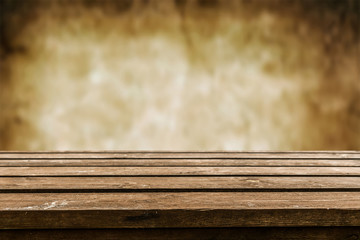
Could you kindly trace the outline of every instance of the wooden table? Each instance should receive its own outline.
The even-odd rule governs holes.
[[[0,152],[0,230],[0,239],[214,239],[342,239],[355,240],[360,238],[360,152],[347,151],[345,152]]]

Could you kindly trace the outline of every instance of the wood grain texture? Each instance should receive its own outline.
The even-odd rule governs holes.
[[[32,152],[0,152],[0,229],[30,229],[26,233],[37,234],[38,240],[43,238],[52,231],[62,237],[71,228],[88,235],[97,229],[108,229],[107,236],[114,238],[118,230],[137,231],[133,236],[143,236],[141,232],[135,229],[141,228],[155,237],[164,234],[162,239],[177,239],[180,233],[173,234],[183,228],[225,228],[230,231],[246,231],[251,236],[257,236],[258,231],[252,232],[243,227],[258,227],[277,232],[278,239],[297,228],[301,229],[309,239],[328,237],[319,227],[337,227],[332,237],[351,237],[359,235],[346,235],[342,229],[357,229],[360,225],[360,153],[355,151],[335,152],[323,152]],[[188,234],[194,238],[201,234],[195,230],[189,230]],[[3,231],[4,236],[15,236],[13,231]],[[216,239],[222,239],[215,232],[211,235]],[[179,228],[171,232],[166,232],[168,228]],[[67,230],[62,233],[55,229]],[[282,232],[274,229],[287,229]]]
[[[209,228],[205,229],[197,228],[189,228],[179,229],[175,228],[151,229],[63,229],[59,230],[55,229],[44,229],[40,230],[36,229],[26,230],[0,230],[0,239],[5,240],[46,240],[50,239],[55,240],[76,240],[80,239],[105,240],[141,240],[145,239],[158,240],[162,239],[173,240],[195,239],[200,240],[259,240],[259,239],[274,240],[360,240],[360,228],[354,227],[302,227],[282,228],[278,227],[274,228],[252,228]]]
[[[332,151],[304,152],[218,152],[160,152],[138,151],[124,151],[116,152],[112,151],[94,152],[69,152],[0,152],[0,159],[64,159],[68,158],[89,159],[114,159],[118,158],[123,159],[141,158],[146,159],[156,158],[177,159],[189,158],[206,159],[214,159],[233,158],[237,159],[241,158],[246,159],[260,158],[267,159],[360,159],[360,155],[359,151]]]
[[[22,160],[14,159],[0,159],[0,167],[81,167],[88,166],[97,167],[156,167],[156,166],[163,167],[177,166],[181,167],[246,167],[255,166],[260,167],[262,166],[287,167],[360,167],[360,160],[351,160],[343,159],[339,160],[309,159],[278,159],[274,160],[264,159],[195,159],[188,158],[184,159],[141,159],[137,158],[129,159],[79,159],[67,158],[65,159],[20,159]]]
[[[360,182],[358,177],[280,177],[210,177],[200,177],[105,177],[41,177],[0,177],[0,192],[8,192],[20,190],[24,192],[33,192],[46,190],[53,192],[57,190],[79,192],[87,190],[92,191],[99,191],[112,190],[117,191],[125,190],[141,191],[139,190],[156,191],[162,190],[173,191],[177,190],[182,191],[244,191],[248,190],[257,191],[288,191],[292,190],[313,191],[331,191],[329,190],[346,191],[353,190],[360,191]]]
[[[308,175],[313,176],[360,176],[360,167],[343,167],[339,168],[335,167],[319,167],[315,168],[303,167],[65,167],[0,167],[0,176],[172,176],[170,175],[179,176],[244,176],[248,175],[255,176],[259,175],[261,176],[282,175],[286,176],[293,175],[300,175],[304,176]]]
[[[0,211],[19,210],[25,211],[30,210],[45,210],[49,211],[60,210],[147,210],[197,210],[220,209],[238,210],[257,209],[327,209],[349,209],[355,210],[360,208],[360,192],[210,192],[206,193],[188,192],[183,193],[163,192],[135,193],[101,193],[95,192],[93,193],[4,193],[0,194]]]
[[[82,211],[76,210],[70,211],[66,210],[46,211],[41,210],[33,211],[7,211],[1,214],[0,223],[3,229],[42,229],[85,228],[198,228],[221,227],[295,227],[354,226],[359,226],[359,222],[360,214],[358,210],[354,210],[332,209],[328,210],[322,209],[308,209],[305,211],[301,209],[265,209],[261,210],[257,209],[243,210],[210,209],[200,210],[132,210],[120,209],[118,210],[90,210]]]

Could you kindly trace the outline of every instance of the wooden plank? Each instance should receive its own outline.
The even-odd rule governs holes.
[[[48,211],[40,210],[26,211],[20,210],[0,212],[0,224],[2,229],[33,229],[93,228],[197,228],[220,227],[312,227],[345,226],[360,226],[360,211],[351,209],[268,209],[260,210],[256,209],[244,210],[235,209],[231,210],[221,209],[187,210],[125,210],[94,210],[75,210],[71,211],[65,210]]]
[[[267,209],[349,209],[360,210],[360,192],[264,192],[229,192],[181,193],[162,192],[160,193],[79,193],[75,194],[71,193],[0,193],[0,211],[19,210],[48,210],[50,211],[57,210],[124,210],[128,209],[135,210],[163,210],[176,209],[191,210],[222,209],[237,210],[252,209],[256,210]]]
[[[5,240],[46,240],[50,239],[55,240],[65,239],[70,240],[87,239],[98,240],[141,240],[145,239],[160,240],[181,240],[186,239],[209,240],[237,240],[241,239],[252,240],[257,240],[266,238],[268,240],[320,240],[337,240],[341,239],[346,240],[358,240],[360,235],[360,227],[305,227],[299,227],[285,228],[277,227],[275,228],[209,228],[205,229],[191,228],[175,229],[177,228],[159,229],[63,229],[59,230],[55,229],[7,230],[0,231],[0,239]]]
[[[283,175],[287,176],[291,175],[328,176],[360,176],[360,167],[343,167],[339,168],[335,167],[318,167],[314,168],[304,167],[65,167],[0,167],[0,176],[166,176],[170,175],[179,176],[198,176],[205,175],[218,176],[222,175],[225,176],[260,175],[264,176],[279,175],[277,176]]]
[[[0,152],[0,159],[57,159],[71,158],[84,159],[118,159],[141,158],[147,159],[150,158],[181,159],[189,158],[208,159],[220,159],[224,158],[231,159],[229,158],[242,159],[261,159],[259,158],[268,159],[342,159],[360,159],[360,151],[341,151],[307,152],[146,152],[148,151],[140,152],[114,152],[103,152]]]
[[[272,160],[264,159],[187,159],[113,159],[73,159],[22,159],[0,160],[0,167],[8,166],[9,167],[25,167],[29,166],[46,167],[52,166],[53,167],[64,167],[95,166],[99,167],[112,166],[155,166],[202,166],[213,167],[228,166],[232,167],[239,166],[237,167],[256,166],[269,166],[280,167],[284,166],[301,167],[322,167],[360,167],[360,160],[339,160],[305,159],[307,160],[291,159]]]
[[[233,227],[275,227],[360,226],[360,152],[349,151],[345,152],[243,152],[190,152],[186,153],[172,152],[44,152],[0,152],[0,228],[7,229],[121,228],[190,228]]]
[[[87,190],[96,190],[100,191],[111,190],[143,190],[154,191],[165,190],[172,191],[176,190],[189,191],[243,191],[247,190],[258,191],[272,190],[281,191],[300,190],[305,191],[336,190],[340,191],[353,190],[360,191],[360,177],[354,177],[281,177],[283,178],[275,177],[203,177],[198,177],[108,177],[104,178],[100,177],[20,177],[4,177],[0,178],[0,192],[23,191],[22,192],[47,190],[52,191],[61,190],[65,192]]]

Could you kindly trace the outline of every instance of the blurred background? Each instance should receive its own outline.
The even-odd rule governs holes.
[[[360,150],[360,0],[121,0],[0,0],[0,150],[240,150]]]

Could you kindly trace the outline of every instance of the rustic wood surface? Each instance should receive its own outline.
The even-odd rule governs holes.
[[[0,159],[67,159],[71,158],[84,159],[132,159],[136,158],[143,159],[163,158],[168,159],[186,159],[190,158],[207,159],[286,159],[360,159],[360,151],[332,151],[298,152],[294,151],[290,152],[266,152],[268,151],[260,152],[223,152],[219,151],[213,152],[154,152],[140,151],[114,152],[110,151],[96,152],[75,152],[71,151],[65,152],[14,152],[9,151],[1,153]]]
[[[310,176],[360,176],[360,167],[325,167],[319,166],[315,168],[305,167],[231,167],[162,167],[158,166],[144,167],[72,167],[0,167],[0,176],[40,176],[44,177],[49,176],[99,176],[103,177],[110,176],[171,176],[175,177],[184,176],[252,176],[289,176],[293,175]]]
[[[202,191],[215,192],[223,191],[240,192],[251,191],[255,192],[274,191],[360,191],[360,182],[358,177],[280,177],[230,177],[223,177],[213,176],[210,181],[208,177],[183,177],[179,178],[171,177],[149,177],[54,177],[0,177],[0,192],[52,192],[56,191],[60,192],[77,192],[94,192],[94,190],[103,191],[123,192],[136,191],[146,191],[150,192],[157,191],[179,191],[183,192],[190,191]]]
[[[158,240],[162,239],[171,240],[185,240],[189,239],[202,240],[257,240],[261,239],[272,240],[360,240],[360,229],[355,227],[341,227],[337,228],[331,227],[322,227],[318,228],[308,227],[304,228],[296,227],[292,228],[209,228],[205,229],[199,228],[165,228],[159,229],[155,228],[151,229],[60,229],[50,229],[12,230],[0,230],[0,234],[4,239],[19,240],[56,240],[60,239],[65,240],[94,239],[120,240]]]
[[[94,236],[103,232],[106,239],[141,239],[145,235],[151,239],[261,239],[261,232],[268,235],[267,239],[301,239],[293,236],[302,233],[303,239],[359,239],[360,215],[360,152],[354,151],[328,152],[321,152],[0,152],[0,230],[0,239],[19,239],[17,234],[23,233],[24,239],[44,239],[52,234],[59,237],[53,239],[73,239],[68,236]],[[203,236],[199,228],[206,228],[209,234]],[[225,237],[239,234],[249,237],[239,238]],[[184,238],[178,236],[187,229]],[[29,229],[19,231],[14,229]],[[219,235],[217,230],[224,233]]]

